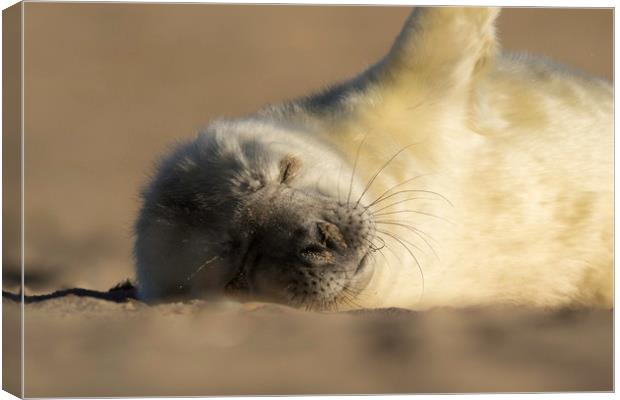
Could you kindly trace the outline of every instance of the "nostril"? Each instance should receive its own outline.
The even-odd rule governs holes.
[[[299,256],[303,259],[302,260],[310,262],[314,264],[323,263],[329,263],[334,261],[334,257],[333,253],[326,248],[320,245],[316,244],[312,244],[305,247],[299,252]]]
[[[321,253],[326,251],[328,250],[324,247],[318,244],[312,244],[305,247],[301,250],[301,253]]]

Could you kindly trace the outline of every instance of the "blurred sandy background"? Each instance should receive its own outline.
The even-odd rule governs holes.
[[[122,279],[133,276],[131,254],[133,219],[139,204],[137,194],[157,156],[178,139],[191,137],[214,117],[247,114],[268,103],[298,96],[351,76],[384,55],[410,10],[398,7],[160,5],[27,3],[25,9],[25,143],[26,287],[31,293],[75,286],[105,290]],[[464,350],[468,368],[481,367],[477,372],[500,371],[499,381],[514,377],[507,385],[474,383],[464,375],[448,378],[444,372],[427,381],[435,384],[396,384],[428,364],[423,356],[401,375],[386,376],[379,384],[365,384],[371,375],[348,375],[345,361],[339,372],[345,381],[308,380],[305,389],[293,383],[282,386],[243,385],[246,376],[208,381],[209,373],[198,369],[202,364],[195,359],[187,363],[192,372],[183,378],[158,375],[157,368],[168,356],[172,366],[197,352],[187,350],[161,350],[183,345],[182,334],[157,327],[160,320],[183,329],[202,329],[208,317],[191,318],[201,307],[191,306],[177,310],[143,310],[139,317],[123,314],[124,306],[85,302],[27,307],[26,357],[27,395],[218,394],[233,393],[337,392],[394,391],[513,390],[611,389],[611,313],[597,313],[566,327],[567,336],[560,340],[557,329],[530,338],[539,347],[542,341],[563,343],[542,362],[534,356],[511,364],[511,352],[498,359],[477,359],[475,346]],[[503,48],[541,55],[612,80],[612,10],[538,9],[504,9],[498,25]],[[220,348],[204,342],[204,360],[243,359],[278,352],[276,344],[259,340],[257,354],[222,353]],[[18,243],[4,242],[4,288],[15,288],[19,262]],[[96,336],[109,326],[98,318],[123,322],[110,327],[109,335],[130,335],[117,343],[108,336]],[[242,326],[261,331],[255,316],[241,311]],[[112,374],[125,356],[137,362],[130,372]],[[501,315],[492,311],[473,321],[497,323],[504,329]],[[7,227],[20,221],[8,203],[2,216]],[[286,312],[291,324],[303,324],[312,317]],[[140,342],[140,337],[151,337],[149,346],[141,342],[136,356],[126,346]],[[264,363],[282,373],[286,357]],[[411,332],[417,321],[401,322],[407,335]],[[570,357],[565,350],[576,343],[583,346]],[[540,377],[524,372],[538,364]],[[341,335],[349,350],[341,354],[354,354],[354,347]],[[334,354],[329,346],[313,356]],[[395,358],[385,365],[410,365]],[[121,375],[128,381],[112,389]],[[525,376],[509,371],[520,367]],[[471,320],[459,314],[454,321]],[[302,374],[291,382],[304,382]],[[170,374],[170,364],[160,374]],[[224,370],[234,374],[234,365]],[[280,319],[274,326],[287,325]]]

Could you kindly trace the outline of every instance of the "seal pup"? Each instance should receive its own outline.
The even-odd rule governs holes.
[[[358,76],[319,93],[279,105],[269,106],[250,116],[213,121],[205,130],[164,157],[142,195],[143,202],[135,227],[135,254],[139,296],[148,302],[223,296],[280,303],[317,310],[388,307],[419,309],[440,306],[468,306],[488,304],[516,304],[550,307],[612,305],[612,90],[609,83],[543,60],[499,53],[494,24],[499,11],[494,8],[415,8],[387,55]]]

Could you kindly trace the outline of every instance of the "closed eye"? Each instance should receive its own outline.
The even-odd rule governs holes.
[[[280,175],[279,179],[280,183],[284,184],[288,184],[292,182],[296,175],[299,171],[301,167],[301,162],[298,158],[288,155],[280,161]]]

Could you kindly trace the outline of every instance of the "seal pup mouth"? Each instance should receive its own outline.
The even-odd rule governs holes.
[[[340,282],[333,276],[328,276],[324,273],[308,271],[289,281],[283,290],[288,293],[283,302],[282,298],[278,299],[256,290],[252,282],[253,273],[260,261],[260,256],[256,257],[258,262],[250,263],[241,266],[235,276],[225,286],[225,295],[240,301],[275,301],[298,307],[303,307],[316,309],[327,308],[328,303],[333,308],[342,301],[351,303],[360,290],[365,287],[372,276],[371,259],[372,250],[368,250],[361,258],[351,276],[346,277],[345,282]],[[326,289],[338,289],[325,296]],[[310,277],[309,283],[299,279],[299,277],[305,278]],[[320,303],[323,307],[317,307]],[[252,250],[248,249],[247,254]]]
[[[226,284],[224,290],[225,295],[241,301],[264,301],[281,303],[297,307],[318,310],[339,309],[351,306],[359,292],[366,287],[372,275],[372,246],[368,246],[374,235],[374,225],[369,216],[365,215],[363,207],[359,205],[334,204],[330,199],[307,195],[285,188],[278,194],[278,198],[285,198],[287,202],[285,206],[278,207],[279,200],[269,197],[271,208],[267,217],[256,224],[250,224],[251,237],[246,238],[247,245],[238,259],[238,270]],[[261,213],[256,208],[265,209],[259,202],[246,212],[255,217]],[[249,217],[243,215],[244,221],[250,221]]]

